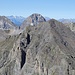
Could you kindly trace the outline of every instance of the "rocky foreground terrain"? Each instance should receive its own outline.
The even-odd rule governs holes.
[[[24,30],[16,30],[14,31],[16,32],[12,33],[11,29],[7,30],[0,29],[0,75],[75,75],[75,33],[69,28],[62,23],[57,21],[57,20],[52,19],[48,21],[39,22],[39,24],[37,25],[29,25],[25,26]],[[31,21],[30,23],[32,23]]]

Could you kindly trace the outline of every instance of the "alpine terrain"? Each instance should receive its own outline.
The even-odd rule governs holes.
[[[46,21],[44,17],[39,14],[33,14],[27,18],[23,23],[21,26],[21,29],[17,28],[13,30],[15,30],[13,34],[12,32],[14,27],[15,26],[6,19],[8,18],[3,19],[1,19],[5,17],[2,17],[0,19],[0,26],[3,26],[1,30],[0,28],[0,75],[75,75],[75,33],[68,27],[64,24],[54,19],[50,19],[49,21]],[[6,23],[6,27],[4,27],[3,22]],[[11,27],[12,26],[12,30],[10,33]],[[8,28],[8,24],[10,27]],[[3,21],[7,20],[6,21],[6,22]],[[9,29],[5,30],[7,28]]]

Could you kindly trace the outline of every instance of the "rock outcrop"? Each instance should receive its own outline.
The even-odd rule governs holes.
[[[23,32],[18,35],[15,35],[11,36],[2,42],[2,44],[0,41],[0,75],[75,75],[75,34],[68,28],[63,24],[62,23],[57,21],[53,19],[51,19],[51,20],[47,22],[43,22],[35,26],[30,26],[30,25],[26,27],[26,28]]]

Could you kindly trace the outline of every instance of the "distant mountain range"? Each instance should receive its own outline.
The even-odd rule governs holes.
[[[11,20],[15,25],[20,26],[23,22],[23,20],[24,22],[26,18],[22,16],[15,16],[11,15],[13,16],[7,16],[7,18]],[[61,18],[63,19],[58,19],[59,22],[66,23],[75,23],[75,19],[67,19]],[[50,20],[52,18],[46,17],[44,17],[46,21]]]
[[[49,17],[45,17],[46,21],[47,21],[51,19]]]
[[[75,19],[67,19],[61,18],[63,19],[56,19],[60,22],[65,23],[75,23]],[[46,17],[45,16],[46,21],[50,20],[52,18]]]
[[[12,22],[18,26],[20,26],[23,22],[25,19],[24,17],[20,16],[15,16],[11,15],[13,16],[8,16],[6,17],[12,21]]]
[[[75,19],[66,19],[62,18],[64,19],[62,19],[57,20],[63,23],[75,23]]]
[[[65,23],[75,23],[75,19],[68,19],[60,18],[62,19],[56,19],[60,22]],[[50,20],[52,18],[46,17],[45,16],[46,21]]]

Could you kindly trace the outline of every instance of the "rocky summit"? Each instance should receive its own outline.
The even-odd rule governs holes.
[[[30,25],[26,26],[24,30],[18,34],[14,35],[8,35],[8,33],[4,31],[2,32],[5,33],[7,37],[3,37],[5,38],[1,41],[0,42],[0,75],[75,75],[75,34],[69,29],[71,28],[66,27],[63,23],[56,21],[58,20],[52,19],[46,22],[43,18],[43,21],[45,22],[42,22],[37,25]],[[34,18],[34,15],[33,16]],[[39,19],[38,20],[39,22]]]
[[[35,13],[31,15],[26,19],[25,20],[21,26],[21,28],[25,28],[25,26],[31,25],[34,26],[32,25],[37,25],[42,22],[45,22],[46,21],[44,17],[40,14]]]

